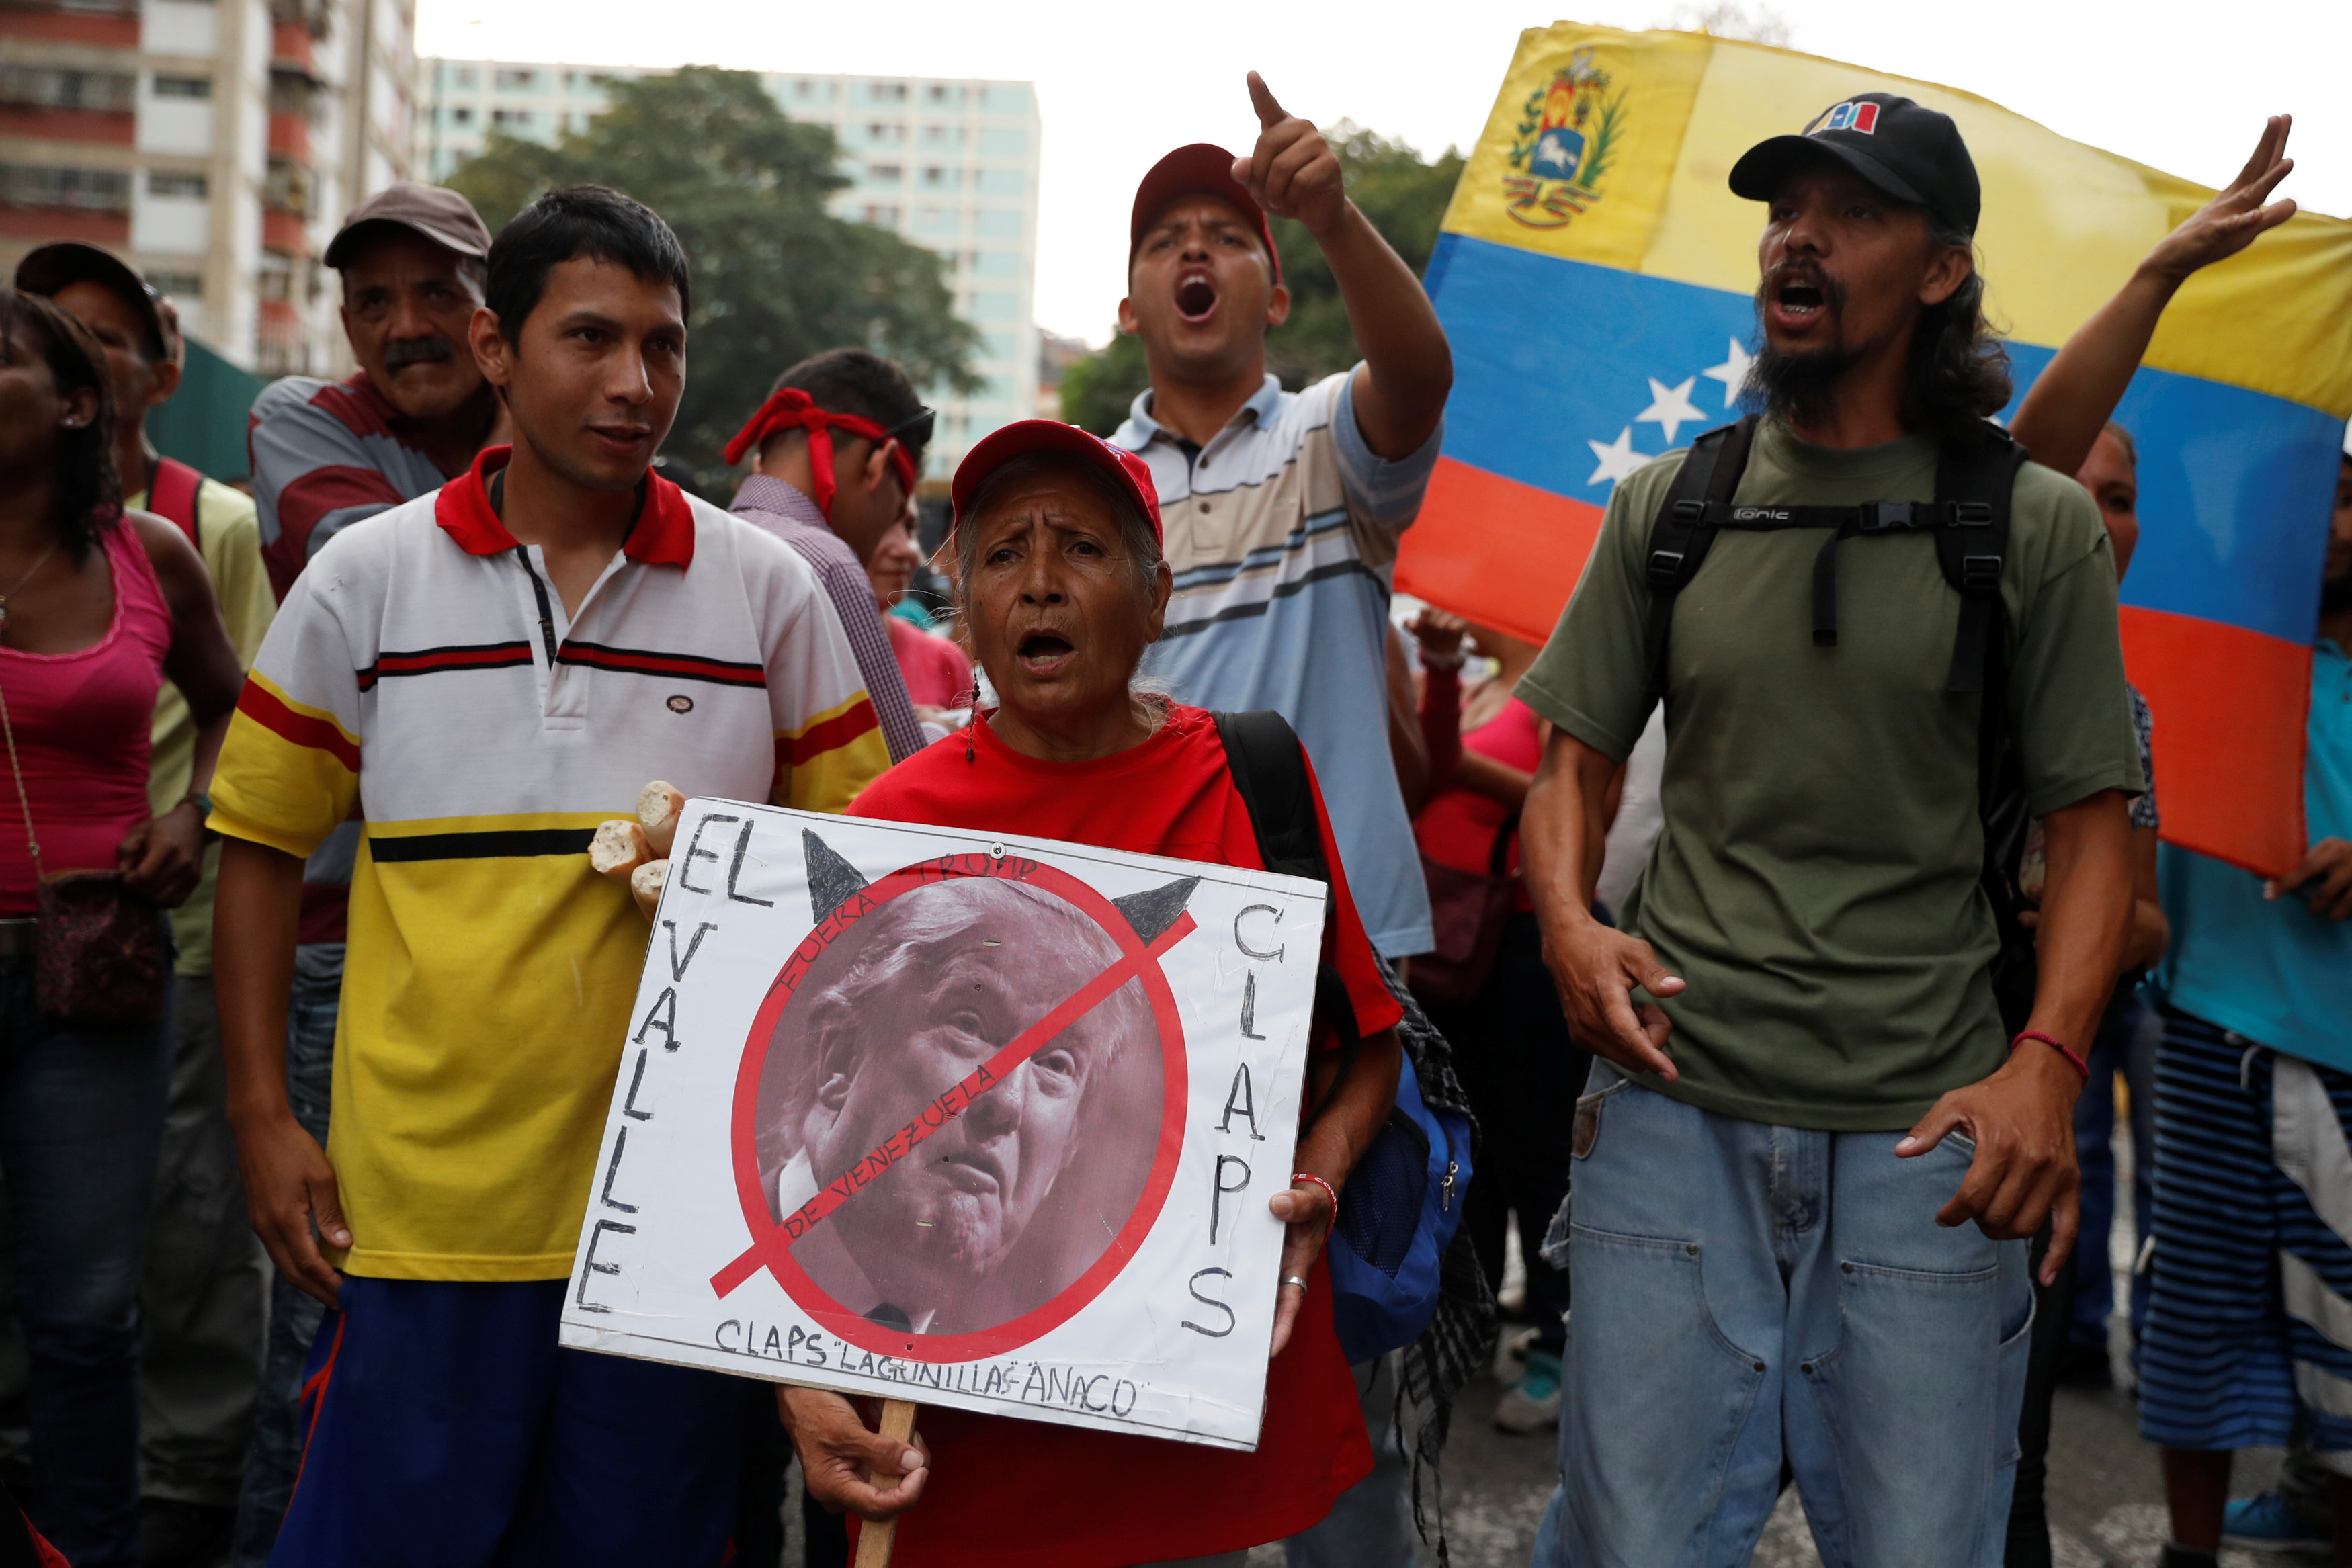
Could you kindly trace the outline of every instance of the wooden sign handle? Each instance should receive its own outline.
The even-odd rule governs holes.
[[[896,1519],[862,1522],[855,1568],[888,1568],[894,1546]],[[911,1443],[919,1407],[913,1401],[885,1399],[883,1403],[878,1434],[903,1445]],[[889,1479],[877,1470],[868,1470],[868,1483],[879,1486]]]

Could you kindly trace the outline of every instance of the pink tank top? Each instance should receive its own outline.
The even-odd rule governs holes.
[[[121,521],[100,534],[112,581],[114,611],[108,631],[94,645],[65,654],[39,654],[0,646],[0,681],[45,872],[114,869],[120,840],[149,817],[150,728],[174,626],[145,549],[132,527]],[[24,809],[0,748],[0,917],[21,917],[34,913],[36,876],[26,841]]]

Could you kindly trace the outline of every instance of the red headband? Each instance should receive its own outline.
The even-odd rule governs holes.
[[[805,390],[783,387],[772,394],[723,450],[723,458],[730,466],[740,462],[744,455],[778,432],[797,427],[807,430],[812,472],[812,499],[829,521],[835,487],[832,427],[880,444],[888,434],[878,423],[861,416],[817,408]],[[889,447],[891,459],[908,494],[913,495],[917,481],[914,458],[902,441]]]

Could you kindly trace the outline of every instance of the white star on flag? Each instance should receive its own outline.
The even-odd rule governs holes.
[[[1654,378],[1647,379],[1654,399],[1648,409],[1636,416],[1636,421],[1660,423],[1666,446],[1672,447],[1680,423],[1704,421],[1705,415],[1689,399],[1696,378],[1693,376],[1670,389]]]
[[[1630,425],[1622,430],[1615,443],[1606,444],[1588,439],[1588,444],[1600,464],[1588,481],[1588,485],[1615,482],[1632,475],[1650,460],[1648,455],[1633,451],[1632,444]]]
[[[1727,358],[1724,363],[1701,372],[1708,378],[1717,380],[1723,384],[1723,405],[1727,410],[1733,406],[1747,378],[1753,358],[1736,339],[1727,341]]]

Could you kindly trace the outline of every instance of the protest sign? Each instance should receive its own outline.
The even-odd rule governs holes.
[[[561,1322],[563,1344],[865,1395],[1251,1449],[1259,1431],[1283,1228],[1265,1200],[1288,1186],[1320,947],[1324,887],[1297,878],[1080,846],[696,800],[680,819]]]

